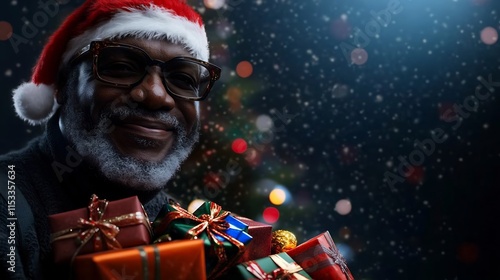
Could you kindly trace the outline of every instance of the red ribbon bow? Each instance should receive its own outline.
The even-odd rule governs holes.
[[[186,214],[190,215],[190,219],[200,224],[190,229],[187,234],[194,237],[206,230],[208,234],[213,235],[214,232],[223,232],[229,228],[229,224],[225,219],[230,213],[226,211],[222,211],[222,207],[210,201],[210,214],[203,214],[198,217],[193,215],[187,211],[177,206],[177,208]]]
[[[122,248],[121,244],[116,240],[116,236],[120,231],[119,227],[102,219],[109,201],[105,200],[99,200],[97,196],[93,195],[90,203],[88,207],[89,211],[89,219],[87,220],[80,218],[78,221],[78,226],[83,230],[78,234],[78,238],[82,244],[86,244],[91,238],[93,241],[94,251],[99,251],[103,250],[103,241],[104,241],[108,249],[118,249]]]
[[[238,254],[231,260],[236,261],[239,256],[244,252],[244,244],[235,238],[225,233],[225,232],[229,227],[229,223],[224,219],[231,213],[221,209],[223,208],[214,202],[210,202],[210,214],[203,214],[198,217],[176,204],[169,205],[176,210],[168,213],[162,221],[159,228],[163,229],[167,227],[170,223],[176,219],[182,218],[191,220],[199,224],[189,230],[186,235],[190,239],[195,239],[200,234],[205,231],[214,246],[214,251],[218,258],[218,262],[216,266],[212,271],[208,278],[213,279],[222,273],[226,268],[230,266],[224,247],[224,241],[219,240],[216,236],[221,236],[238,248]]]

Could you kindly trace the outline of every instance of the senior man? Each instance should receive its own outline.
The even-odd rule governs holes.
[[[21,118],[34,125],[46,125],[44,134],[30,142],[26,148],[1,156],[2,179],[3,197],[0,201],[2,221],[15,222],[15,227],[1,226],[0,233],[2,279],[46,279],[65,278],[67,274],[53,269],[49,226],[46,216],[86,206],[92,194],[111,200],[137,195],[149,216],[154,218],[169,196],[164,191],[166,184],[190,153],[199,136],[199,101],[206,98],[214,82],[219,78],[220,68],[207,62],[209,55],[208,42],[201,17],[182,0],[159,0],[149,1],[127,0],[88,0],[72,13],[53,34],[44,48],[35,67],[30,81],[18,87],[13,96],[16,112]],[[5,211],[11,203],[15,205],[15,213]]]

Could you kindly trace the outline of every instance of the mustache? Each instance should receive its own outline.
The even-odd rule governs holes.
[[[177,118],[169,113],[164,111],[151,111],[141,108],[131,108],[127,106],[116,107],[104,108],[100,113],[99,119],[96,124],[92,125],[89,123],[87,130],[87,134],[93,135],[105,133],[110,133],[114,130],[115,124],[128,118],[141,118],[154,119],[155,121],[163,123],[167,127],[171,127],[176,134],[181,137],[185,135],[185,130]],[[89,120],[92,118],[86,118]]]
[[[131,108],[124,106],[125,107],[120,107],[105,109],[101,114],[101,118],[104,117],[108,118],[111,120],[123,120],[130,117],[142,118],[153,119],[164,124],[168,126],[174,127],[176,130],[180,128],[180,123],[177,118],[167,112],[161,111],[156,111],[154,112],[146,110],[142,108]]]

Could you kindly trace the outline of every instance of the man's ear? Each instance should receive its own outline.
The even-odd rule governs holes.
[[[58,104],[61,105],[63,104],[63,100],[62,93],[61,89],[58,86],[55,90],[55,97]]]

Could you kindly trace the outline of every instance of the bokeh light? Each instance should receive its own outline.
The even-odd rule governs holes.
[[[340,229],[338,235],[343,238],[345,239],[349,239],[351,236],[351,231],[348,227],[344,227]]]
[[[351,55],[351,59],[352,63],[358,65],[362,65],[366,63],[368,59],[368,54],[366,50],[361,48],[356,48],[352,50]]]
[[[463,263],[470,264],[476,262],[479,256],[479,251],[477,245],[472,243],[462,243],[458,248],[457,253],[457,257],[459,261]]]
[[[246,152],[245,153],[245,159],[248,163],[249,165],[253,167],[258,166],[261,162],[262,157],[261,155],[256,149],[252,148],[248,148]]]
[[[275,205],[280,205],[284,203],[286,201],[287,197],[286,192],[281,188],[275,188],[270,192],[269,197],[270,202]]]
[[[255,182],[255,191],[260,195],[264,197],[268,196],[269,192],[273,189],[278,185],[279,185],[277,182],[269,178],[263,178]]]
[[[267,207],[263,212],[263,218],[266,223],[273,224],[277,222],[280,216],[280,213],[278,209],[274,207]]]
[[[359,152],[357,147],[355,146],[345,145],[340,147],[339,146],[338,152],[339,156],[339,160],[342,165],[349,165],[354,164],[357,160],[358,154]]]
[[[409,171],[405,173],[406,180],[410,183],[414,185],[417,185],[423,182],[425,174],[425,172],[422,166],[413,166]]]
[[[241,99],[242,95],[242,91],[239,87],[235,87],[233,86],[228,88],[226,93],[227,95],[227,99],[229,103],[230,109],[232,112],[236,112],[240,110],[241,110],[242,106]]]
[[[338,242],[337,244],[336,242],[336,246],[339,252],[344,258],[344,259],[348,261],[352,261],[354,256],[354,250],[348,245],[347,244]]]
[[[203,184],[206,186],[220,186],[225,184],[227,182],[222,182],[227,178],[221,178],[218,173],[210,172],[206,174],[205,174],[203,178]]]
[[[232,143],[232,148],[233,152],[238,153],[236,154],[241,154],[245,152],[246,151],[248,146],[246,141],[245,140],[241,138],[236,138]]]
[[[349,88],[347,85],[343,84],[335,83],[331,90],[332,98],[342,98],[346,96],[349,92]]]
[[[222,39],[227,39],[233,33],[234,29],[233,25],[226,20],[224,19],[222,20],[220,20],[217,24],[215,30],[218,36]]]
[[[474,3],[476,5],[481,6],[486,4],[489,3],[490,0],[471,0],[473,4]]]
[[[351,34],[352,28],[346,20],[346,17],[342,18],[340,18],[332,22],[332,33],[335,39],[340,40],[344,40],[348,39],[349,35]]]
[[[438,107],[439,119],[444,121],[447,122],[452,122],[457,116],[457,114],[453,107],[456,104],[452,102],[443,102],[438,105]]]
[[[9,39],[12,36],[13,32],[12,25],[8,22],[4,21],[0,21],[0,40],[4,41]]]
[[[224,0],[203,0],[205,7],[212,9],[216,9],[215,10],[219,9],[223,7],[226,1]]]
[[[189,203],[187,210],[192,213],[198,209],[205,201],[201,199],[195,199]]]
[[[498,33],[496,29],[492,27],[487,27],[481,30],[480,37],[482,42],[487,45],[491,45],[495,44],[498,40]]]
[[[242,61],[238,63],[236,67],[236,73],[242,78],[246,78],[252,75],[253,69],[253,68],[252,64],[248,61]]]
[[[258,116],[256,120],[256,126],[258,130],[262,132],[269,131],[273,126],[273,120],[267,115],[263,114],[263,115]]]
[[[339,213],[341,215],[347,215],[351,212],[352,208],[352,204],[351,204],[350,200],[344,199],[338,200],[335,206],[335,211]]]

